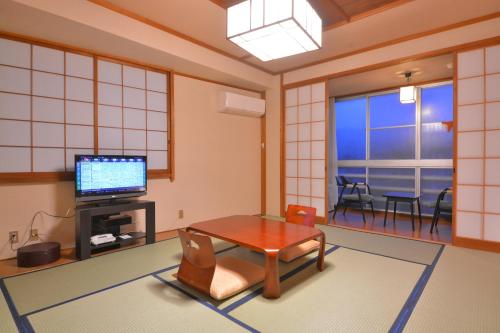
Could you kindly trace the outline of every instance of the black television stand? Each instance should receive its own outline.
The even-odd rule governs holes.
[[[121,204],[128,204],[133,202],[134,201],[130,200],[112,199],[104,201],[88,204],[88,206],[99,207],[103,207],[116,205]]]
[[[121,201],[107,202],[102,205],[91,204],[76,207],[75,212],[75,237],[76,257],[80,260],[90,258],[92,250],[98,250],[126,245],[137,239],[146,237],[146,244],[151,244],[155,242],[155,201],[137,200],[139,201]],[[132,239],[126,240],[117,240],[112,243],[103,244],[96,246],[91,245],[90,241],[92,226],[92,218],[96,216],[114,215],[126,211],[138,210],[145,209],[145,219],[146,230],[145,234],[140,233],[136,233]]]

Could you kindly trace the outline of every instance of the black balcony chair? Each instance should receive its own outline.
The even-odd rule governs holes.
[[[366,223],[366,220],[364,212],[364,205],[370,205],[373,217],[375,217],[373,202],[374,201],[372,193],[370,188],[368,184],[364,182],[358,182],[354,183],[350,181],[344,176],[335,176],[336,180],[337,186],[341,189],[338,201],[334,208],[333,213],[332,219],[334,219],[338,210],[340,206],[344,207],[343,213],[344,217],[348,207],[358,206],[360,207],[364,223]],[[360,189],[362,187],[366,188],[367,193],[363,193]],[[350,192],[345,194],[345,191],[350,188]]]
[[[452,202],[446,201],[444,201],[444,197],[447,195],[450,190],[450,188],[446,188],[442,191],[441,191],[437,198],[434,208],[434,212],[431,226],[430,233],[433,233],[433,230],[435,227],[437,232],[437,226],[439,219],[442,215],[446,215],[451,217],[452,213]]]

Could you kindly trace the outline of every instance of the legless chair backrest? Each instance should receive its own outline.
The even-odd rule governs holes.
[[[315,223],[316,213],[316,208],[304,206],[296,205],[288,205],[286,216],[286,222],[291,223],[314,227]]]
[[[179,235],[183,250],[183,255],[178,274],[178,279],[198,290],[206,293],[210,293],[210,288],[215,270],[216,262],[213,246],[210,237],[202,235],[190,233],[182,230],[178,230]]]

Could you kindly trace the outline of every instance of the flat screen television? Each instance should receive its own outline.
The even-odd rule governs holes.
[[[120,198],[133,197],[145,195],[147,191],[147,160],[146,156],[96,155],[75,155],[75,194],[77,202],[103,200],[112,200]]]

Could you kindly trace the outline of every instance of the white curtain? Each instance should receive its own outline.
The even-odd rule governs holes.
[[[328,167],[329,173],[328,178],[329,182],[328,187],[328,198],[329,202],[328,204],[329,210],[333,209],[338,199],[338,191],[336,182],[334,177],[338,174],[337,161],[337,152],[336,135],[335,112],[335,101],[333,97],[329,99],[329,128],[328,132],[329,138],[329,156]]]

